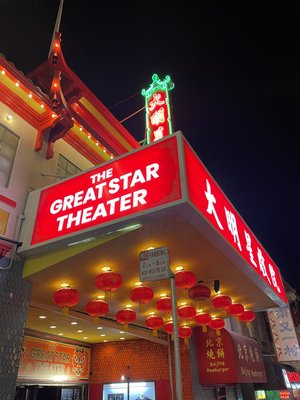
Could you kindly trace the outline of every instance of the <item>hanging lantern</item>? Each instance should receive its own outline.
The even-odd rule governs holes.
[[[216,296],[212,298],[212,303],[214,307],[214,308],[219,309],[225,309],[229,307],[232,303],[232,301],[230,297],[225,295],[216,295]]]
[[[188,344],[188,340],[192,335],[192,328],[186,325],[181,325],[183,326],[179,326],[178,333],[178,335],[179,337],[184,339],[184,343],[187,344]]]
[[[159,298],[156,303],[156,307],[158,311],[161,311],[169,314],[170,313],[172,312],[172,300],[171,298],[167,296],[162,296],[164,297]]]
[[[116,313],[116,321],[123,325],[124,329],[128,329],[128,324],[134,322],[136,319],[136,312],[133,310],[129,308],[125,308],[120,310]]]
[[[179,307],[177,311],[178,312],[178,316],[183,319],[194,319],[196,314],[196,312],[195,308],[189,305],[183,305]]]
[[[155,315],[149,315],[145,320],[147,328],[152,329],[153,336],[157,336],[157,330],[161,328],[163,326],[164,322],[163,318],[159,316]]]
[[[65,287],[56,290],[53,296],[53,300],[54,302],[57,306],[62,307],[62,310],[63,314],[67,315],[70,307],[72,307],[78,304],[79,300],[79,295],[80,295],[78,290],[70,288],[71,287]]]
[[[154,295],[152,288],[142,285],[141,285],[134,287],[131,291],[130,295],[130,299],[134,302],[139,304],[139,309],[141,312],[142,308],[142,304],[143,305],[149,302],[153,299]]]
[[[212,329],[216,331],[217,336],[220,336],[220,330],[224,328],[225,324],[224,320],[220,318],[213,318],[210,322],[208,326]]]
[[[244,306],[242,304],[238,303],[233,303],[228,307],[226,308],[226,312],[231,316],[237,316],[241,315],[244,311]]]
[[[197,325],[198,325],[202,327],[202,332],[207,332],[207,327],[211,321],[212,319],[211,315],[207,313],[198,312],[195,317],[194,319]]]
[[[111,292],[117,290],[122,284],[122,279],[121,275],[110,270],[101,273],[96,276],[95,281],[95,286],[99,289],[104,291],[105,293],[105,300],[109,300],[111,297]]]
[[[198,307],[200,307],[200,303],[203,302],[209,298],[210,298],[211,294],[211,292],[210,288],[204,285],[200,284],[197,284],[188,289],[188,295],[190,299],[198,303]]]
[[[195,285],[197,281],[197,279],[194,273],[190,271],[182,270],[178,270],[180,271],[175,272],[175,285],[177,288],[184,289],[188,289]]]
[[[168,332],[168,334],[173,336],[174,330],[174,328],[173,321],[172,320],[168,321],[164,326],[164,329],[167,334]]]
[[[92,317],[94,322],[97,323],[99,322],[99,317],[103,316],[107,314],[109,309],[109,304],[106,302],[105,301],[96,299],[96,300],[89,301],[86,305],[86,312]]]
[[[247,324],[248,329],[250,328],[250,324],[255,318],[255,313],[253,311],[249,310],[245,310],[243,313],[238,316],[240,320],[241,321]]]

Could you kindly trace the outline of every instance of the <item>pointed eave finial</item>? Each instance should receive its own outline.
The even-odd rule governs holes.
[[[58,11],[52,37],[51,43],[48,56],[48,60],[50,58],[53,46],[54,41],[56,36],[56,33],[60,31],[60,26],[62,13],[64,0],[60,0],[60,3]]]

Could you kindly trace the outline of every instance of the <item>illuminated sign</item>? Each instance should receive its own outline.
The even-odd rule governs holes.
[[[177,143],[175,136],[172,141],[156,148],[148,147],[143,150],[111,162],[56,185],[41,191],[40,199],[31,244],[35,244],[109,222],[177,200],[181,198]]]
[[[127,382],[119,383],[103,384],[103,390],[102,399],[105,400],[155,400],[155,382],[142,382],[144,381],[136,382],[129,382],[127,379]]]
[[[48,340],[25,336],[23,342],[22,352],[19,365],[18,376],[18,381],[30,380],[50,382],[78,382],[89,379],[90,349],[86,347],[66,344]]]
[[[146,119],[147,139],[147,143],[153,142],[169,135],[172,133],[172,127],[170,106],[169,91],[173,89],[174,85],[169,76],[166,76],[164,80],[160,80],[157,74],[152,75],[152,83],[147,90],[143,89],[142,94],[145,98]]]
[[[75,242],[77,234],[86,235],[93,229],[102,229],[107,226],[113,231],[112,223],[119,224],[134,218],[146,218],[152,213],[180,205],[180,210],[187,211],[187,218],[195,222],[200,221],[205,223],[206,231],[219,240],[222,236],[222,246],[226,245],[227,254],[240,255],[239,261],[240,269],[244,268],[246,273],[257,283],[257,278],[264,283],[264,291],[275,300],[280,299],[287,303],[286,295],[279,270],[275,264],[214,180],[182,135],[180,131],[164,139],[69,179],[41,190],[30,192],[26,207],[26,213],[37,216],[24,221],[21,234],[22,245],[19,252],[30,250],[34,245],[39,252],[38,246],[53,246],[60,238],[68,236]],[[197,214],[191,217],[191,210]]]
[[[275,308],[277,309],[268,310],[268,315],[269,321],[274,343],[278,361],[300,361],[300,352],[299,345],[293,322],[290,311],[288,307]]]
[[[275,264],[230,202],[199,159],[185,140],[184,149],[189,197],[198,209],[216,229],[233,247],[274,291],[287,303],[287,299],[279,270]]]
[[[203,385],[234,383],[262,383],[267,381],[265,371],[261,349],[256,341],[247,337],[222,329],[219,337],[212,329],[208,328],[207,332],[203,332],[201,327],[194,329],[196,345],[196,352],[198,367],[199,382]]]

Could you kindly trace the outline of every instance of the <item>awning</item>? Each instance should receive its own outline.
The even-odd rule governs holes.
[[[262,353],[259,345],[255,340],[225,329],[219,330],[220,336],[216,332],[208,327],[207,332],[203,332],[201,327],[194,328],[199,381],[203,385],[211,385],[245,383],[266,382],[266,376]]]

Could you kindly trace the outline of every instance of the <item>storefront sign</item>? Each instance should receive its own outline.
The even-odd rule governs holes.
[[[201,327],[194,329],[195,335],[199,382],[203,385],[246,383],[262,383],[267,381],[265,371],[261,350],[257,342],[249,338],[224,329],[220,330],[220,337],[215,332],[208,327],[207,332],[203,332]]]
[[[42,382],[78,382],[89,379],[90,349],[82,346],[77,346],[25,336],[23,342],[23,347],[19,365],[18,378],[19,382],[30,380]]]
[[[180,199],[181,195],[178,160],[178,154],[176,138],[156,147],[150,147],[90,171],[41,191],[35,224],[31,244],[35,244],[115,220]]]
[[[290,311],[289,307],[284,307],[268,310],[268,316],[276,352],[278,361],[295,361],[300,360],[300,354],[299,345],[293,322]]]
[[[185,140],[184,150],[185,154],[189,197],[198,209],[217,230],[236,250],[268,285],[274,290],[279,297],[287,304],[287,300],[281,276],[278,268],[264,249],[214,180],[196,155]]]
[[[172,133],[172,125],[170,108],[169,91],[175,87],[169,76],[167,76],[164,80],[160,80],[157,74],[152,75],[153,82],[147,90],[143,89],[142,94],[145,98],[146,119],[147,135],[147,143],[153,142],[167,136]]]

